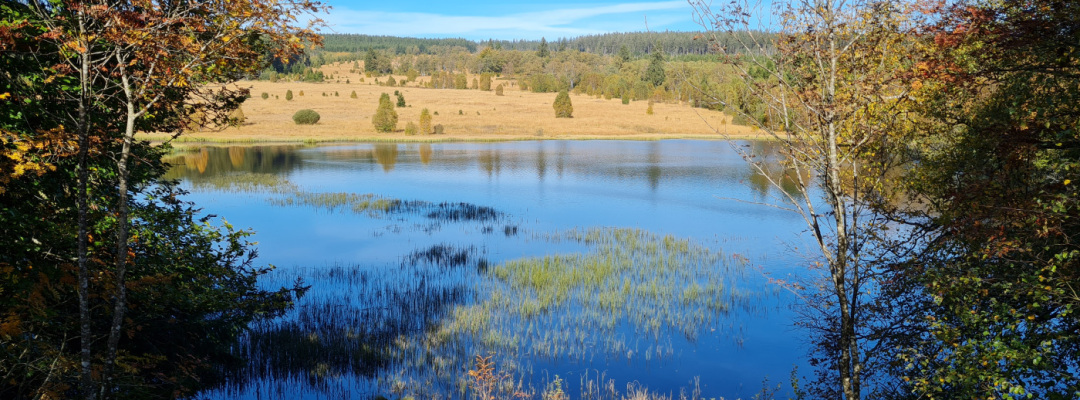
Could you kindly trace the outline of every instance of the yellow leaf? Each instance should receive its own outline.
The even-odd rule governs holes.
[[[1069,185],[1071,182],[1071,180],[1067,179],[1065,180],[1064,180],[1063,184],[1065,185]]]

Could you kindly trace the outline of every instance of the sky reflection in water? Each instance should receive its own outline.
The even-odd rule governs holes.
[[[261,262],[280,266],[264,284],[288,284],[299,275],[314,287],[287,322],[262,330],[263,337],[250,340],[248,350],[283,349],[312,355],[313,361],[258,355],[261,366],[236,377],[235,386],[206,393],[215,398],[365,398],[378,393],[393,399],[394,381],[452,388],[454,383],[439,383],[439,375],[410,364],[449,362],[458,376],[468,369],[469,354],[445,354],[433,362],[429,351],[401,350],[399,337],[421,337],[453,322],[455,310],[478,309],[495,293],[518,293],[521,289],[494,278],[489,269],[517,259],[572,254],[601,254],[605,251],[577,240],[551,239],[570,230],[586,231],[599,227],[627,228],[660,238],[668,235],[723,254],[726,263],[745,259],[745,271],[716,277],[754,297],[754,302],[691,327],[702,331],[690,336],[676,327],[649,336],[627,318],[611,330],[637,357],[586,340],[569,355],[553,357],[524,352],[504,362],[516,364],[518,375],[532,378],[537,389],[557,373],[566,381],[575,398],[580,375],[602,373],[619,387],[635,381],[653,391],[676,394],[698,376],[705,397],[750,398],[761,388],[761,380],[786,381],[793,365],[802,365],[805,351],[790,325],[789,296],[764,283],[763,271],[779,277],[798,269],[799,257],[790,250],[803,226],[797,216],[750,202],[765,201],[774,194],[725,141],[547,141],[497,143],[353,144],[334,146],[276,146],[210,147],[176,155],[170,177],[184,180],[194,202],[240,227],[255,229]],[[582,313],[563,308],[546,320],[530,321],[521,327],[560,326],[559,317],[580,318]],[[773,157],[769,142],[733,143],[764,157]],[[452,352],[467,353],[489,348],[474,337],[454,346]],[[285,339],[322,329],[320,340]],[[659,357],[645,359],[640,352],[655,351],[658,343],[664,348]],[[370,350],[381,346],[397,347],[395,351]],[[425,353],[425,362],[407,361]],[[519,313],[492,319],[514,320]],[[398,311],[372,313],[372,307]]]

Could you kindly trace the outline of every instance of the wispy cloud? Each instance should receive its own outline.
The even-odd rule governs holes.
[[[620,30],[639,30],[644,28],[642,16],[650,12],[678,12],[686,16],[684,20],[689,21],[691,10],[685,1],[663,1],[655,2],[627,3],[593,7],[571,8],[496,16],[457,16],[426,13],[366,11],[339,7],[335,7],[325,19],[332,31],[340,33],[361,33],[378,35],[443,37],[458,36],[469,38],[480,38],[495,37],[508,39],[515,38],[525,39],[529,38],[571,36],[609,32],[604,26],[612,26],[611,21],[599,24],[595,22],[599,17],[612,18],[634,18],[638,23]],[[656,21],[668,22],[679,19],[667,16]],[[651,28],[664,29],[659,25]]]

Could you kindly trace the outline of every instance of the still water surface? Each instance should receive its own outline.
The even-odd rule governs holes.
[[[790,295],[767,283],[767,276],[782,278],[805,262],[794,251],[802,223],[795,215],[756,203],[776,195],[733,149],[733,145],[767,158],[771,152],[768,142],[650,141],[549,141],[500,143],[356,144],[328,146],[209,147],[177,155],[170,176],[182,180],[192,199],[208,213],[225,217],[233,225],[254,230],[261,261],[279,267],[260,283],[269,286],[291,285],[298,277],[312,288],[288,317],[256,328],[240,350],[252,361],[225,386],[202,394],[212,398],[283,398],[460,397],[476,355],[488,355],[525,390],[541,391],[558,376],[566,392],[575,398],[606,384],[625,394],[628,385],[670,395],[698,387],[704,398],[750,398],[761,389],[763,379],[785,383],[795,365],[805,374],[802,332],[791,329]]]

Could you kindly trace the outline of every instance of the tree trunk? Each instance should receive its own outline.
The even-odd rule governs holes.
[[[91,350],[91,318],[89,308],[88,234],[88,176],[89,114],[88,109],[90,84],[89,83],[90,65],[89,43],[86,43],[79,58],[80,88],[78,104],[78,143],[77,190],[76,197],[78,217],[77,250],[80,333],[80,391],[87,400],[95,399],[91,366],[92,355]],[[78,15],[80,40],[85,37],[85,16],[81,10]]]
[[[113,372],[118,351],[118,345],[122,331],[126,307],[126,271],[129,248],[128,244],[129,232],[128,180],[129,176],[128,164],[136,119],[135,100],[131,92],[131,88],[125,66],[125,60],[118,53],[116,58],[120,66],[120,73],[126,100],[127,115],[121,152],[117,162],[117,220],[114,281],[116,291],[114,296],[113,313],[107,344],[107,349],[103,373],[102,398],[107,397],[113,386]]]

